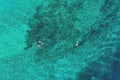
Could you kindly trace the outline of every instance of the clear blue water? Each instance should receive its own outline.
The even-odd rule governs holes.
[[[120,4],[119,6],[120,0],[63,0],[0,0],[0,80],[120,80]]]

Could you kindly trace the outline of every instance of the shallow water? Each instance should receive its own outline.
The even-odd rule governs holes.
[[[0,0],[0,80],[120,80],[120,22],[120,5],[119,7],[120,0],[97,0],[99,1],[93,0],[62,0],[64,1],[58,0],[4,0]]]
[[[12,56],[13,55],[22,53],[23,49],[23,48],[25,45],[25,39],[26,31],[28,28],[27,24],[28,20],[29,17],[33,14],[34,10],[34,9],[37,5],[37,1],[35,2],[36,1],[25,0],[27,1],[21,0],[18,1],[14,0],[0,0],[0,32],[1,30],[0,35],[1,37],[0,38],[1,42],[0,40],[0,51],[1,53],[0,58],[8,56]],[[35,5],[32,5],[33,4]]]

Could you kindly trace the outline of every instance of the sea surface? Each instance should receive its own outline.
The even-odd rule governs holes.
[[[0,0],[0,80],[120,80],[120,4],[120,0]]]

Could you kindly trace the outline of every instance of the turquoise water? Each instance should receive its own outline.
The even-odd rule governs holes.
[[[0,0],[0,80],[120,80],[120,4],[119,6],[120,0]]]
[[[1,42],[0,43],[1,54],[0,58],[4,57],[9,56],[20,53],[23,51],[23,47],[25,47],[25,42],[24,44],[25,40],[26,30],[28,29],[28,25],[27,24],[28,20],[33,14],[35,10],[34,10],[36,6],[40,3],[42,2],[38,0],[34,1],[30,0],[26,1],[22,0],[17,1],[11,0],[0,0],[0,32],[1,30],[0,35],[1,37],[0,38]]]

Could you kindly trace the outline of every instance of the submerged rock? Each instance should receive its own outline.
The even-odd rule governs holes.
[[[118,67],[120,66],[119,62],[120,62],[119,58],[120,29],[120,24],[119,26],[120,18],[120,7],[118,3],[120,3],[120,1],[118,0],[43,0],[44,3],[39,5],[35,10],[36,10],[33,16],[29,20],[28,25],[30,29],[27,31],[26,42],[26,50],[25,54],[17,56],[16,58],[16,56],[9,60],[10,59],[4,60],[4,61],[1,65],[0,70],[5,73],[4,74],[12,76],[13,77],[8,80],[13,80],[13,79],[20,80],[55,80],[113,80],[120,79],[118,73],[119,73],[119,69]],[[4,77],[6,80],[10,77],[5,78],[6,76]],[[7,70],[3,68],[10,68]],[[4,76],[1,76],[0,79]]]
[[[69,65],[73,64],[78,66],[73,68],[78,68],[76,72],[74,72],[74,74],[78,74],[78,76],[76,76],[76,79],[81,80],[103,80],[104,75],[108,74],[110,74],[108,73],[113,71],[108,71],[108,69],[111,69],[112,63],[114,63],[115,58],[114,56],[115,50],[116,52],[115,47],[119,41],[117,36],[114,36],[118,33],[119,29],[116,33],[115,30],[119,28],[120,28],[120,27],[116,28],[115,28],[118,24],[118,18],[120,17],[118,14],[120,6],[117,4],[119,0],[114,1],[112,0],[103,0],[105,1],[98,0],[97,2],[94,0],[91,1],[87,0],[76,0],[72,2],[73,1],[67,0],[62,0],[64,1],[59,0],[55,1],[55,0],[48,1],[46,0],[47,4],[45,5],[39,5],[36,9],[36,11],[32,18],[29,22],[30,30],[28,31],[27,42],[31,44],[38,42],[39,40],[43,42],[46,46],[40,49],[36,52],[36,62],[40,63],[38,62],[44,61],[46,65],[47,64],[51,65],[55,64],[57,66],[53,68],[56,70],[56,68],[61,71],[58,65],[63,65],[61,64],[68,65]],[[65,74],[70,74],[66,72],[59,75],[65,79],[62,80],[67,80],[66,78],[69,75],[63,76],[60,75]],[[64,61],[64,57],[67,57],[64,62],[61,62],[62,59]],[[68,67],[63,70],[67,69],[71,69],[71,67]],[[70,62],[69,64],[65,63]],[[69,59],[70,61],[66,60]]]

